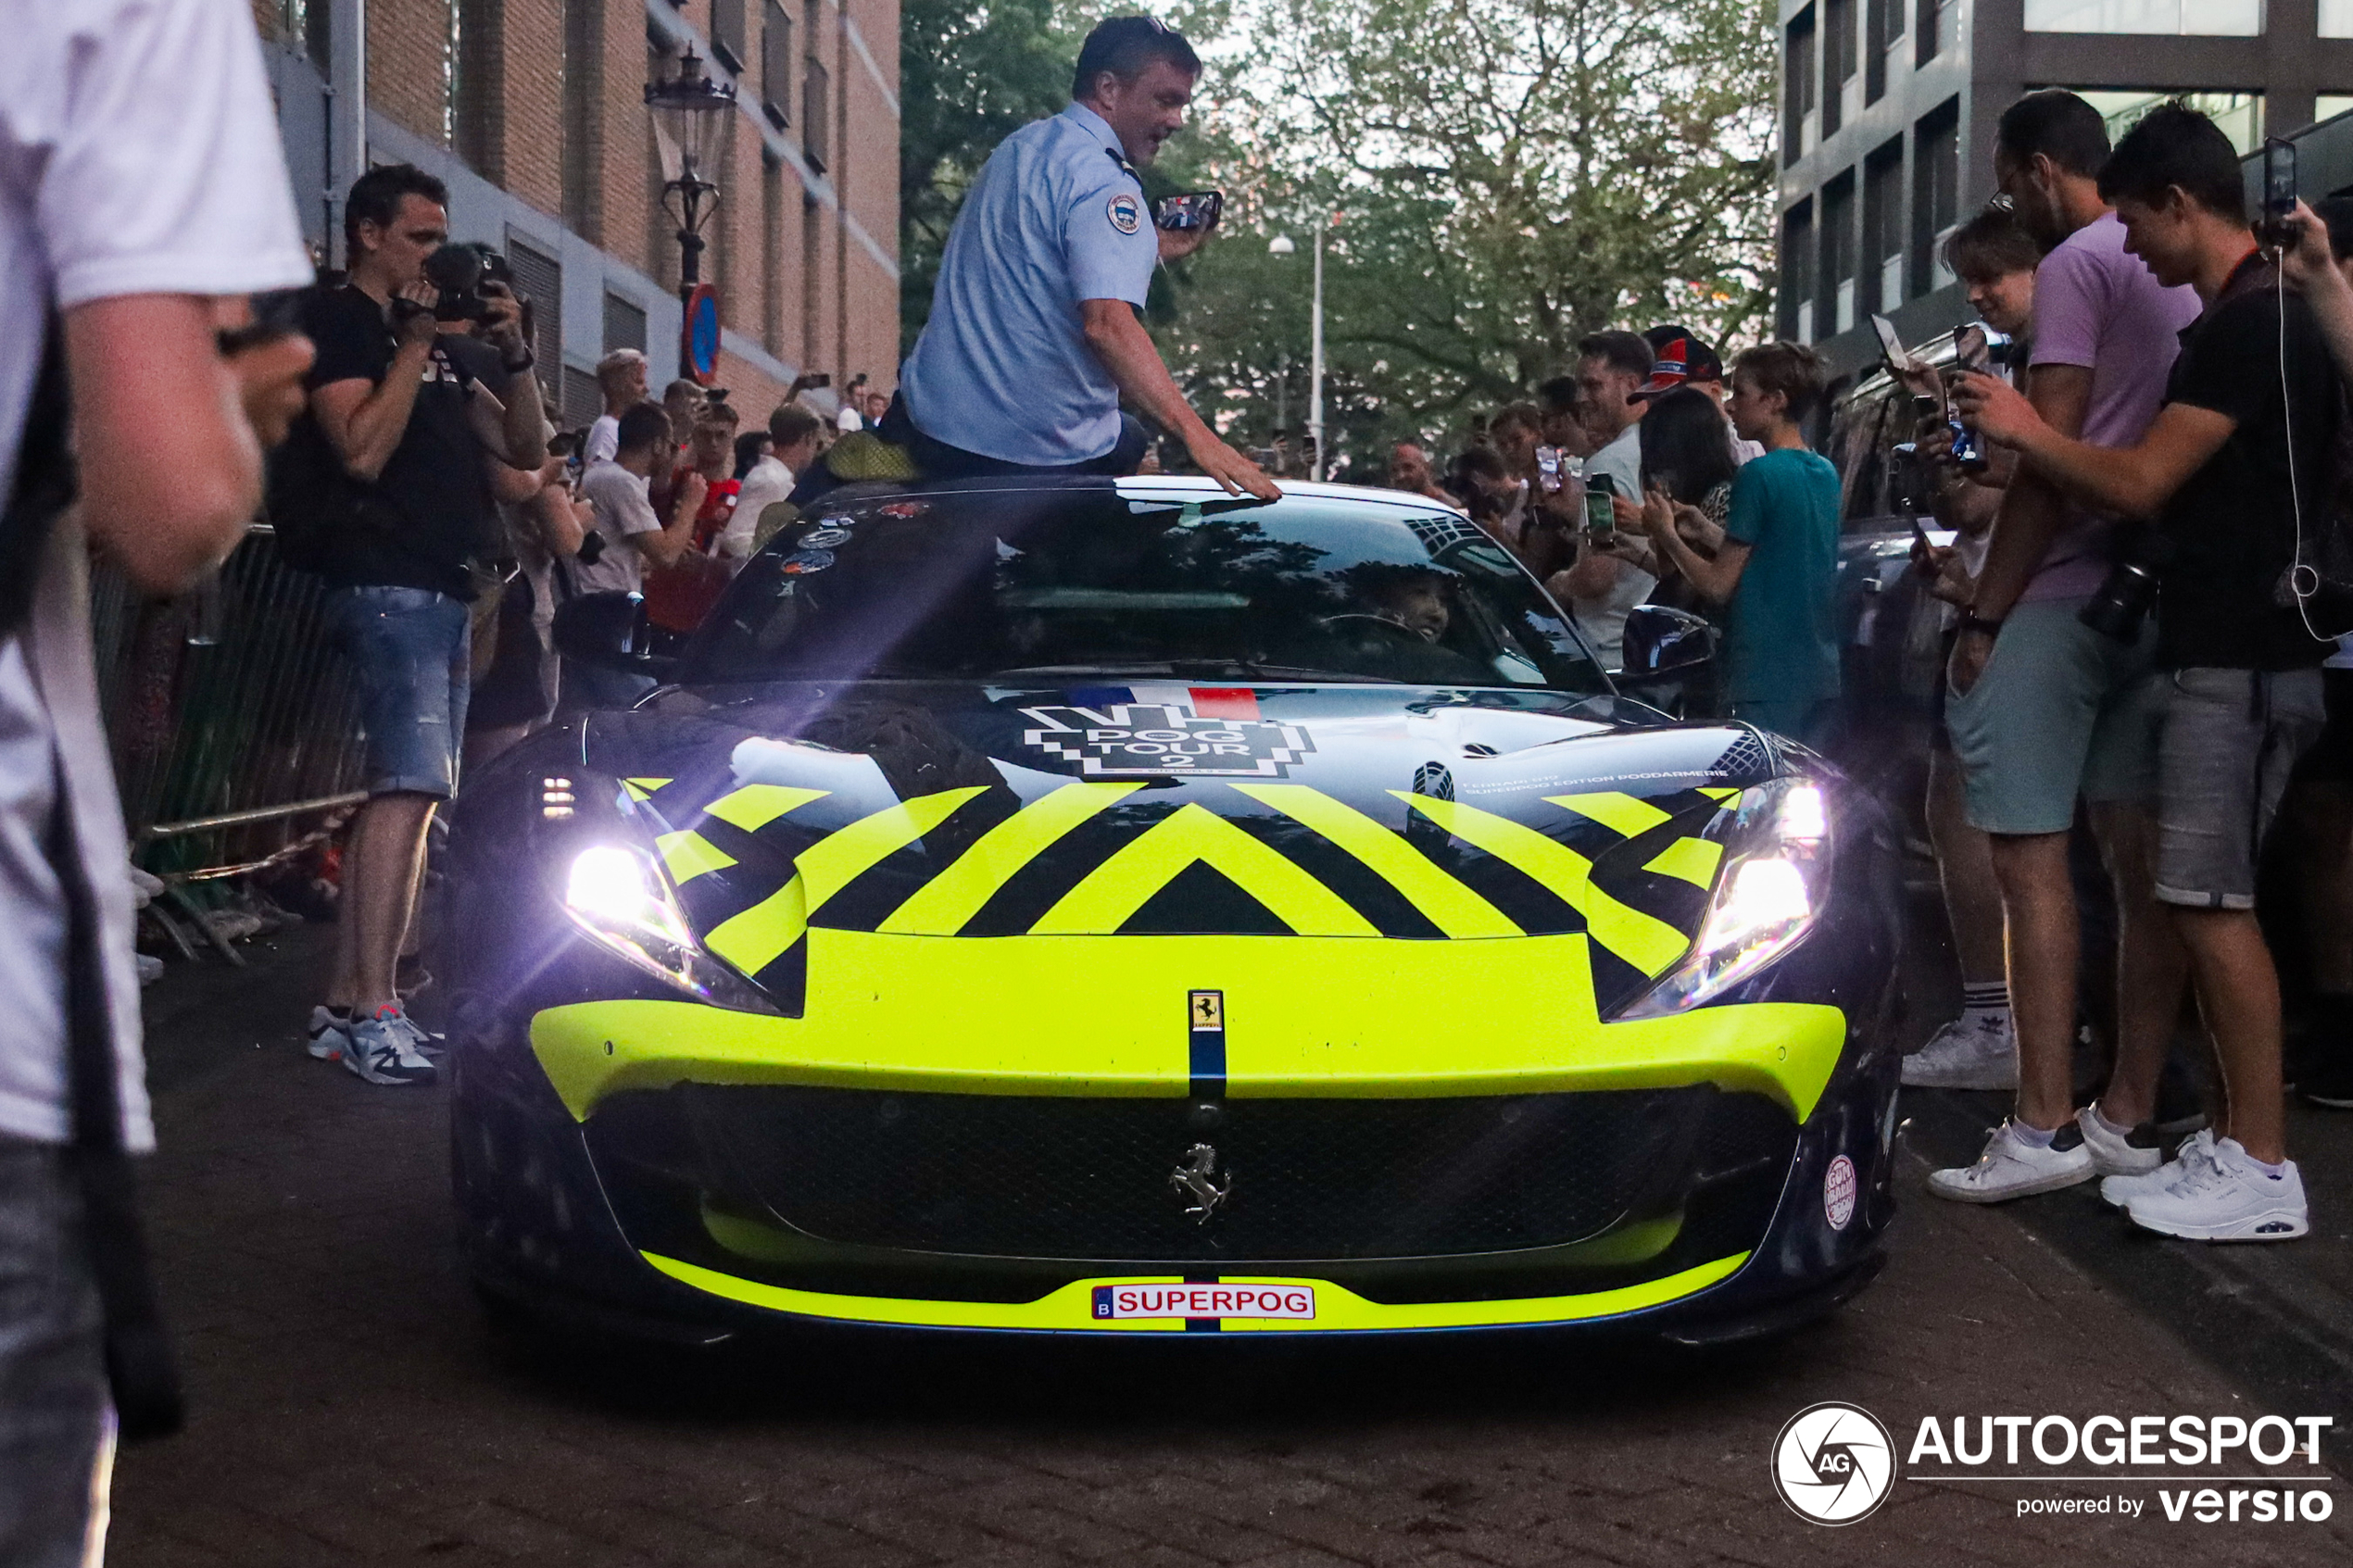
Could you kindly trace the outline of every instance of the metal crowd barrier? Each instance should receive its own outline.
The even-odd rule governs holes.
[[[193,909],[187,885],[264,870],[322,842],[364,797],[360,716],[352,671],[328,640],[320,614],[321,580],[284,565],[269,526],[256,523],[219,573],[197,590],[170,601],[142,599],[118,573],[101,571],[93,581],[93,611],[100,694],[135,859]]]

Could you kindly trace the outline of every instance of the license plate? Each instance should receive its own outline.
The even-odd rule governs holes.
[[[1092,1290],[1092,1316],[1099,1320],[1117,1321],[1145,1319],[1214,1319],[1218,1318],[1313,1320],[1315,1315],[1315,1288],[1308,1285],[1188,1284],[1098,1285]]]

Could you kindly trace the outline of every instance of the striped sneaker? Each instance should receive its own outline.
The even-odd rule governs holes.
[[[397,1005],[386,1004],[367,1019],[355,1019],[350,1026],[350,1045],[341,1059],[347,1069],[369,1083],[389,1086],[434,1084],[438,1073],[434,1064],[415,1049]]]
[[[338,1009],[319,1005],[314,1007],[308,1024],[307,1051],[313,1059],[331,1061],[342,1060],[350,1044],[351,1012],[349,1009]]]

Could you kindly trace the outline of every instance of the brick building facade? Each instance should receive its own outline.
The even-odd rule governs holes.
[[[306,231],[325,256],[340,263],[340,192],[369,163],[413,161],[450,183],[452,235],[498,245],[536,303],[539,358],[553,402],[576,424],[597,411],[590,367],[614,346],[645,348],[657,389],[675,370],[680,320],[675,220],[663,212],[655,138],[642,90],[691,47],[712,76],[738,87],[701,274],[718,287],[725,332],[717,378],[752,421],[763,417],[796,373],[828,371],[837,387],[861,371],[884,391],[894,383],[898,354],[899,0],[253,0]]]

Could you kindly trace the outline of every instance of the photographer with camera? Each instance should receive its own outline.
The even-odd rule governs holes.
[[[2158,763],[2154,887],[2186,947],[2201,1010],[2219,1047],[2227,1104],[2223,1124],[2183,1144],[2174,1160],[2146,1175],[2109,1175],[2101,1190],[2144,1228],[2197,1239],[2279,1240],[2305,1235],[2309,1223],[2299,1173],[2284,1153],[2278,976],[2254,910],[2258,853],[2296,759],[2322,726],[2321,663],[2329,646],[2308,632],[2291,587],[2303,527],[2321,518],[2339,420],[2337,378],[2310,307],[2283,285],[2249,228],[2238,157],[2226,136],[2204,116],[2176,103],[2155,109],[2120,142],[2099,174],[2098,189],[2123,226],[2125,247],[2167,285],[2191,285],[2206,308],[2185,333],[2158,416],[2139,443],[2105,448],[2054,430],[2024,397],[1993,376],[1966,376],[1956,398],[1983,436],[2020,450],[2030,469],[2092,507],[2156,524],[2139,533],[2082,617],[2120,633],[2145,603],[2135,583],[2155,581],[2158,665],[2167,672]]]
[[[342,465],[337,494],[311,496],[311,564],[329,583],[321,611],[359,676],[368,746],[368,803],[354,821],[346,857],[335,970],[310,1027],[310,1051],[381,1085],[428,1084],[436,1075],[395,989],[395,972],[422,867],[425,837],[435,805],[454,793],[469,694],[470,605],[504,545],[491,488],[492,464],[535,471],[546,462],[546,424],[520,303],[478,248],[448,244],[446,191],[440,181],[409,165],[373,168],[353,183],[344,212],[350,282],[312,297],[305,320],[319,354],[309,380],[315,429]]]

